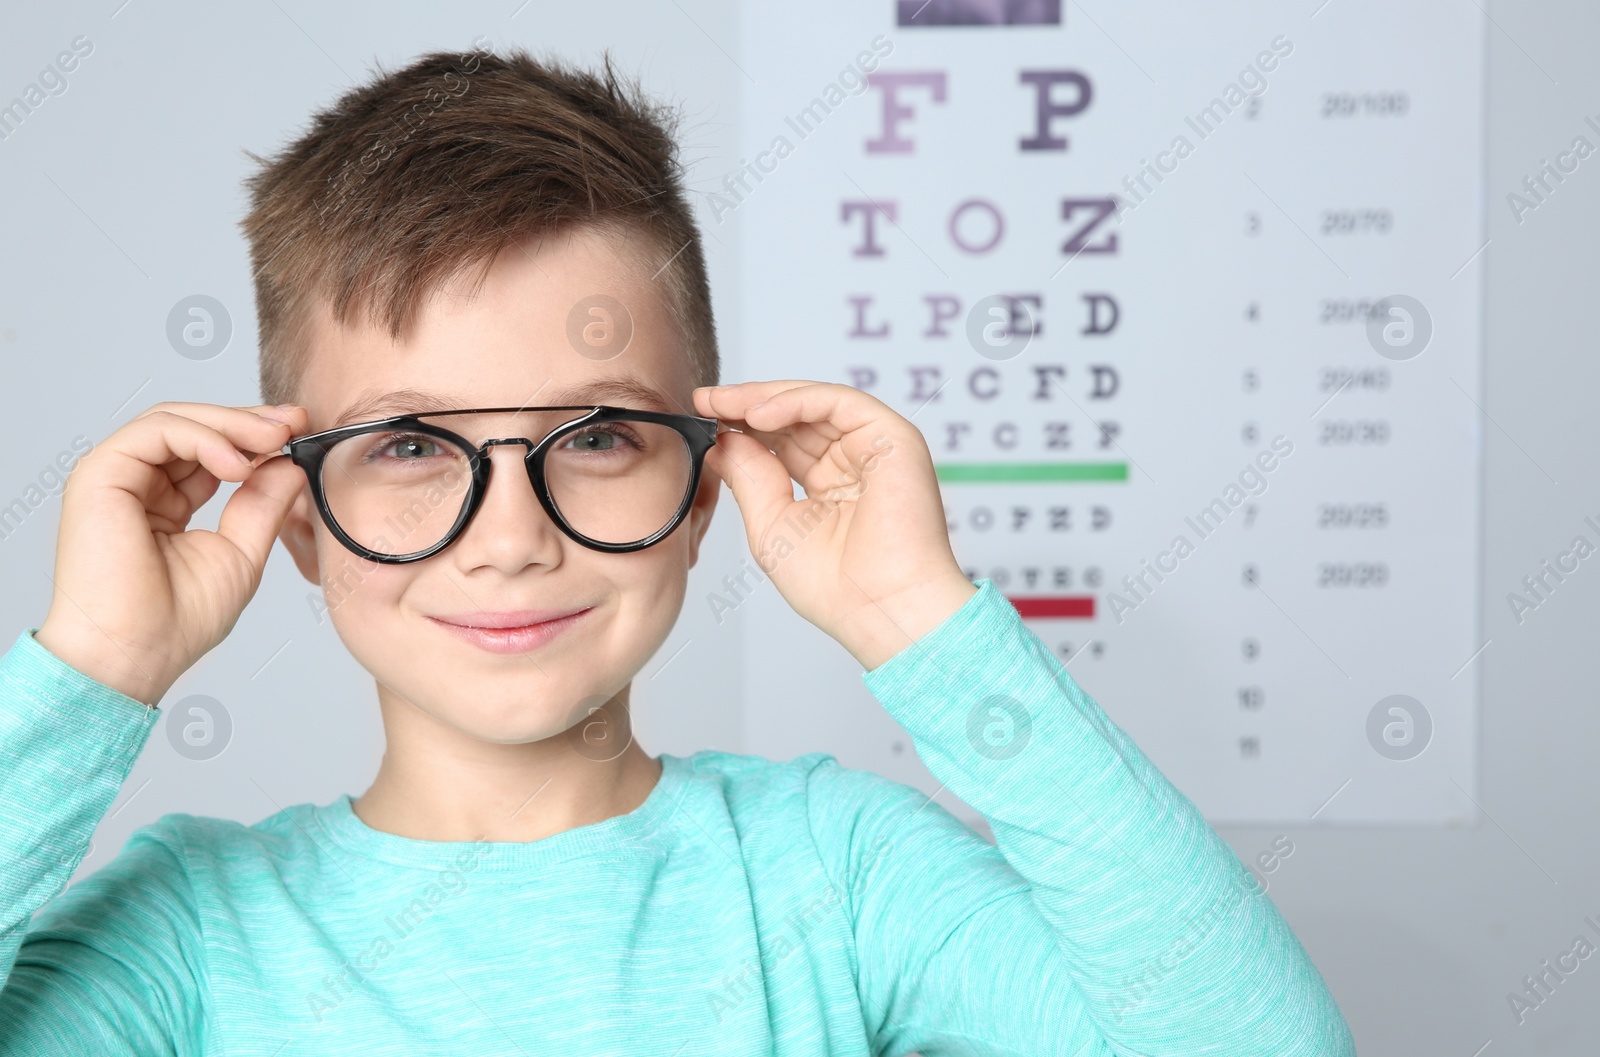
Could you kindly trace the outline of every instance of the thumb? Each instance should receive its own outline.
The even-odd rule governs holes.
[[[228,500],[219,518],[218,533],[245,554],[257,571],[262,569],[290,508],[305,484],[304,472],[288,457],[277,457],[269,460],[257,467]]]
[[[753,550],[758,548],[765,529],[774,523],[794,501],[793,481],[781,460],[760,441],[742,432],[726,431],[717,435],[716,443],[707,453],[707,463],[729,487],[740,510]]]

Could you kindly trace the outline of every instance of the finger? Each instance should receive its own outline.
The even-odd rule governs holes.
[[[808,427],[822,437],[832,437],[828,452],[841,469],[853,469],[876,454],[881,441],[891,435],[912,443],[925,441],[919,431],[881,401],[852,387],[836,384],[818,383],[780,391],[758,406],[746,409],[745,414],[754,432],[768,436],[784,432],[793,437]],[[813,469],[820,460],[814,460],[803,469]],[[807,478],[796,476],[803,484]]]
[[[826,427],[820,428],[810,423],[796,423],[774,430],[757,429],[742,421],[723,420],[739,431],[758,440],[776,452],[781,444],[785,444],[814,460],[824,458],[827,453],[844,435],[838,431]]]
[[[197,462],[182,460],[175,460],[166,464],[161,468],[165,473],[169,481],[175,485],[197,472],[204,472],[203,467]]]
[[[713,417],[759,439],[770,448],[781,453],[778,438],[786,434],[794,441],[800,451],[816,460],[823,458],[829,446],[844,435],[830,422],[797,422],[775,428],[756,428],[745,418],[735,416],[745,414],[750,404],[759,403],[777,393],[822,383],[790,381],[743,383],[739,385],[719,388],[714,396],[711,386],[698,388],[693,392],[696,408],[701,414]],[[723,389],[738,390],[729,397],[723,395]]]
[[[254,470],[246,481],[229,498],[219,519],[217,534],[233,543],[249,560],[256,571],[262,570],[290,509],[305,483],[304,475],[290,459],[273,459]]]
[[[793,484],[781,460],[755,439],[738,433],[727,432],[718,435],[717,443],[707,453],[707,464],[729,487],[740,510],[752,540],[759,544],[758,534],[775,521],[794,500]]]
[[[866,426],[884,426],[900,417],[883,403],[856,388],[839,384],[785,381],[757,382],[717,389],[696,389],[696,404],[707,414],[742,413],[738,429],[762,442],[780,458],[793,479],[803,484],[809,495],[814,489],[834,487],[823,464],[829,455],[840,472],[854,471],[857,460],[869,458]],[[846,441],[849,432],[862,431],[856,437]],[[873,429],[875,437],[886,430]]]
[[[702,415],[733,421],[743,421],[745,410],[751,405],[766,400],[784,390],[823,383],[792,379],[772,381],[754,381],[714,387],[700,387],[695,390],[693,396],[695,405]]]
[[[185,460],[175,460],[162,467],[171,483],[176,485],[197,472],[204,473],[204,468],[197,462]]]
[[[880,401],[852,387],[827,383],[813,384],[778,391],[760,401],[758,406],[744,408],[745,420],[758,430],[774,431],[802,423],[809,424],[820,430],[832,429],[843,435],[865,427],[895,413]]]
[[[150,493],[143,496],[142,500],[153,529],[170,533],[182,532],[195,512],[214,496],[220,485],[219,479],[208,471],[198,469],[180,481],[164,485],[158,476]]]
[[[203,424],[224,435],[246,454],[276,451],[286,443],[289,437],[309,432],[309,412],[298,406],[281,407],[273,405],[238,407],[198,402],[168,401],[155,405],[138,417],[142,418],[162,412],[181,416]]]
[[[821,459],[838,440],[838,436],[831,437],[811,423],[800,422],[778,430],[757,430],[746,423],[739,426],[740,431],[754,437],[776,451],[779,443],[783,442],[813,460]]]
[[[303,408],[293,405],[257,405],[245,408],[220,408],[232,411],[248,411],[260,417],[268,416],[272,419],[288,423],[293,436],[305,432],[309,429],[309,413]],[[219,405],[191,402],[165,402],[147,410],[145,414],[155,410],[169,410],[215,426],[212,413]],[[177,483],[200,469],[199,463],[185,460],[176,460],[162,467],[170,480]],[[249,456],[252,450],[246,449],[243,453]]]
[[[769,448],[781,461],[792,480],[802,485],[807,495],[817,496],[841,487],[853,487],[861,468],[854,466],[842,446],[821,436],[803,423],[797,426],[794,433],[769,433],[747,429],[741,431],[744,435],[753,437]],[[811,444],[802,443],[802,437],[809,439]]]
[[[200,418],[192,418],[158,406],[124,425],[84,459],[115,484],[141,495],[151,492],[148,472],[154,468],[167,474],[168,480],[188,478],[190,472],[168,472],[168,465],[175,462],[198,464],[221,480],[241,481],[252,471],[247,452],[277,450],[288,440],[292,426],[274,424],[244,409],[200,405]],[[103,452],[120,455],[138,464],[133,466],[115,459],[94,459]]]
[[[763,433],[747,430],[742,434],[751,437],[766,447],[778,457],[790,477],[795,481],[800,482],[813,473],[821,460],[799,445],[793,437],[783,433]],[[827,450],[824,445],[823,453]]]
[[[213,497],[220,486],[220,480],[214,475],[197,465],[196,470],[180,480],[173,482],[174,490],[187,505],[188,511],[197,510]]]

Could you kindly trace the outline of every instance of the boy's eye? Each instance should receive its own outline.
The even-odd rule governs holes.
[[[610,423],[576,432],[568,438],[565,446],[573,450],[586,451],[606,451],[624,447],[639,447],[637,439],[628,428],[620,423]]]
[[[414,434],[402,434],[382,436],[370,449],[369,457],[383,456],[402,461],[412,461],[437,455],[443,453],[439,443],[432,438]]]
[[[424,438],[408,438],[396,443],[396,454],[402,458],[425,456],[433,453],[432,449],[437,448],[432,441]]]

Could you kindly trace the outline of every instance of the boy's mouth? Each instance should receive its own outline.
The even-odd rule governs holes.
[[[586,606],[557,610],[528,610],[505,612],[483,612],[463,613],[427,618],[460,638],[489,652],[506,654],[527,652],[539,647],[581,620],[594,607]]]

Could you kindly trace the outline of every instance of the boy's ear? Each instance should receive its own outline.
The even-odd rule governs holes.
[[[689,562],[690,568],[696,563],[700,544],[708,528],[721,491],[722,480],[715,474],[703,469],[687,519],[689,532]]]
[[[311,519],[313,515],[309,483],[305,484],[289,510],[279,534],[279,538],[291,555],[302,576],[312,584],[321,586],[320,573],[314,531]]]

